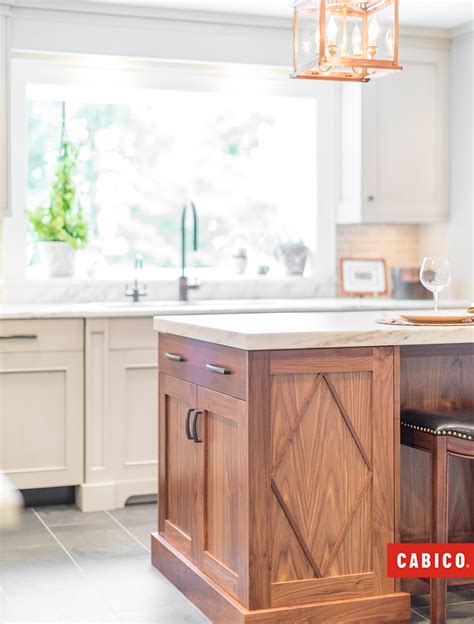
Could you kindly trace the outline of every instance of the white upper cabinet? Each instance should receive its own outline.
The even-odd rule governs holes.
[[[338,223],[433,223],[448,220],[448,117],[449,85],[448,80],[449,50],[426,47],[409,47],[401,45],[403,72],[379,79],[365,85],[341,84],[340,176],[338,217]]]
[[[9,117],[8,112],[9,104],[8,100],[9,94],[9,37],[10,19],[6,14],[6,8],[0,5],[0,218],[10,214],[9,203],[9,178],[8,153],[9,145],[8,138],[9,132],[8,121]]]

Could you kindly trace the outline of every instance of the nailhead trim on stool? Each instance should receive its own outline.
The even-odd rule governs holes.
[[[474,440],[474,437],[454,431],[447,431],[437,432],[434,430],[427,428],[419,427],[408,423],[402,422],[401,424],[406,427],[419,431],[427,433],[434,435],[442,435],[446,436],[447,435],[469,440]]]

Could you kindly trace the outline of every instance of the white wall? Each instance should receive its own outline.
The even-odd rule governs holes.
[[[234,18],[207,13],[167,11],[109,4],[99,6],[84,2],[53,2],[46,0],[39,2],[27,2],[19,0],[12,5],[13,24],[12,37],[14,49],[50,52],[95,54],[217,63],[233,63],[287,66],[292,56],[291,32],[284,20]]]
[[[450,223],[421,228],[420,252],[424,255],[446,255],[450,261],[453,277],[450,292],[451,296],[474,300],[474,202],[473,189],[474,167],[473,151],[474,139],[474,33],[472,23],[469,28],[465,28],[456,34],[452,43],[450,71],[451,75],[450,96]]]

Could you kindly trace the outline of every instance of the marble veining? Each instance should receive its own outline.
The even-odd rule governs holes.
[[[412,345],[435,344],[474,343],[474,326],[396,326],[376,323],[379,318],[394,316],[388,312],[361,311],[353,312],[346,311],[336,314],[327,312],[275,313],[194,316],[190,318],[168,317],[154,317],[154,329],[160,332],[175,334],[208,342],[249,350],[295,349],[335,347]],[[453,309],[452,313],[460,312]]]

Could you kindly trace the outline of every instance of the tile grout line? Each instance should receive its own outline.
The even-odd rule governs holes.
[[[453,607],[461,605],[472,604],[474,605],[474,601],[465,601],[463,602],[449,603],[448,605],[448,609],[449,611],[449,607]],[[421,613],[415,608],[410,609],[417,615],[420,617],[422,617],[425,621],[429,622],[431,621],[427,618],[426,618],[424,614]],[[451,620],[450,621],[448,617],[448,624]],[[420,607],[423,608],[427,608],[425,607]],[[462,621],[465,619],[463,618],[464,619],[460,621]]]
[[[34,514],[40,522],[46,529],[51,535],[56,542],[78,569],[87,581],[91,580],[90,579],[85,572],[74,558],[68,551],[48,525],[44,521],[38,513],[34,507],[31,507]]]
[[[0,557],[3,552],[8,552],[14,550],[23,550],[21,551],[39,548],[43,548],[48,545],[50,544],[47,543],[45,544],[35,544],[23,546],[22,545],[12,546],[5,548],[0,548]]]
[[[474,601],[472,600],[467,600],[465,601],[449,603],[448,604],[448,608],[451,607],[468,604],[473,604],[474,606]]]
[[[110,513],[109,511],[105,510],[104,513],[108,515],[115,523],[131,537],[148,553],[152,552],[134,535],[132,534],[130,530],[111,514]]]
[[[447,604],[448,610],[450,607],[454,607],[467,604],[473,604],[474,606],[474,600],[463,600],[465,601],[455,602],[448,602]],[[424,618],[423,614],[419,613],[419,610],[429,608],[430,604],[420,607],[411,607],[411,610],[415,611]]]

